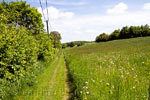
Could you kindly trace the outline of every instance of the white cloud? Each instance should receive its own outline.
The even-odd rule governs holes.
[[[143,7],[143,9],[149,10],[150,8],[150,3],[145,3]]]
[[[49,7],[49,13],[50,21],[54,30],[58,31],[61,33],[62,37],[62,42],[75,41],[80,40],[84,40],[91,41],[95,40],[95,37],[103,32],[110,33],[114,30],[122,27],[128,25],[128,26],[133,25],[139,25],[150,24],[150,11],[148,10],[133,12],[127,12],[124,14],[108,14],[104,15],[96,14],[80,15],[78,15],[72,12],[65,12],[60,9],[58,9],[54,7]],[[44,10],[44,11],[46,15],[46,10]],[[41,12],[40,8],[39,11]]]
[[[67,18],[68,19],[68,18],[71,18],[72,16],[74,16],[74,13],[71,12],[62,12],[62,11],[60,11],[59,9],[56,9],[55,7],[49,7],[48,9],[49,9],[49,12],[50,13],[49,16],[51,19],[60,19],[60,18]],[[44,13],[46,13],[46,9],[44,10]],[[45,15],[46,15],[46,14]]]
[[[110,14],[120,14],[125,13],[128,8],[128,4],[127,6],[126,4],[122,2],[116,5],[112,8],[107,10],[107,13]]]

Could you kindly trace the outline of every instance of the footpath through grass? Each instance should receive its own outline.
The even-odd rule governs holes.
[[[81,47],[69,48],[65,50],[65,56],[70,76],[72,80],[73,98],[75,100],[130,100],[150,100],[150,45],[150,37],[145,37],[141,38],[138,38],[119,40],[97,43],[88,44],[84,46]]]
[[[42,74],[38,76],[38,82],[35,86],[31,87],[27,87],[15,100],[61,100],[65,99],[64,100],[68,98],[68,89],[66,89],[67,84],[66,83],[67,77],[65,72],[66,68],[64,60],[64,57],[62,53],[60,56],[55,59],[52,63],[47,65],[48,66],[43,73],[40,73]]]

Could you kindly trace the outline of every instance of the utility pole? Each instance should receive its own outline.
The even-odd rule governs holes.
[[[46,20],[47,28],[47,32],[49,37],[49,29],[48,20]]]

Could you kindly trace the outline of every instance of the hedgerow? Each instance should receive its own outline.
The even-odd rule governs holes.
[[[18,92],[22,90],[26,86],[33,86],[37,81],[36,77],[44,68],[43,63],[45,63],[50,62],[53,58],[56,49],[54,49],[54,41],[53,37],[48,37],[44,30],[44,25],[42,22],[42,16],[35,7],[30,7],[30,5],[23,1],[16,1],[8,2],[2,1],[4,2],[0,2],[0,100],[7,100],[10,98],[12,100],[14,96],[16,96]]]
[[[28,31],[24,28],[23,27],[17,28],[13,27],[12,25],[8,26],[4,25],[0,25],[0,52],[0,67],[1,65],[0,72],[0,78],[3,78],[7,80],[14,81],[20,77],[21,76],[23,76],[24,72],[25,71],[29,70],[31,65],[33,65],[37,60],[37,52],[38,48],[37,47],[36,42],[33,36],[29,36],[27,33]]]
[[[29,35],[29,32],[31,32],[24,27],[20,27],[18,28],[11,25],[0,24],[0,86],[1,84],[0,91],[0,99],[4,100],[9,97],[15,96],[23,87],[24,84],[31,86],[38,80],[36,80],[37,72],[44,68],[40,68],[40,66],[37,66],[37,65],[38,60],[42,60],[37,58],[42,55],[43,56],[43,60],[46,61],[51,61],[53,58],[54,53],[55,49],[54,50],[53,40],[48,37],[48,35],[44,34],[40,34],[36,36]]]
[[[36,36],[36,38],[39,50],[38,48],[38,60],[49,60],[53,59],[54,51],[55,51],[52,37],[51,36],[49,37],[45,34],[40,34]]]

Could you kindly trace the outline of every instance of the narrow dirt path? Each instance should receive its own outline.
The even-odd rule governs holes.
[[[29,87],[24,91],[27,91],[27,95],[21,95],[16,99],[14,100],[70,100],[70,90],[68,78],[68,72],[67,70],[65,61],[63,53],[49,65],[47,66],[49,66],[42,74],[38,76],[38,81],[40,82],[33,87]],[[31,91],[31,95],[28,95],[28,93],[30,93]]]
[[[67,69],[65,60],[64,59],[65,66],[64,70],[65,68],[64,72],[65,70],[65,76],[64,76],[66,81],[65,84],[65,94],[63,98],[63,100],[70,100],[71,97],[70,93],[70,89],[68,75],[68,69]]]
[[[55,84],[56,80],[56,76],[58,72],[58,70],[61,65],[60,66],[61,60],[62,59],[60,59],[57,65],[52,74],[52,79],[51,77],[50,85],[53,86]]]

